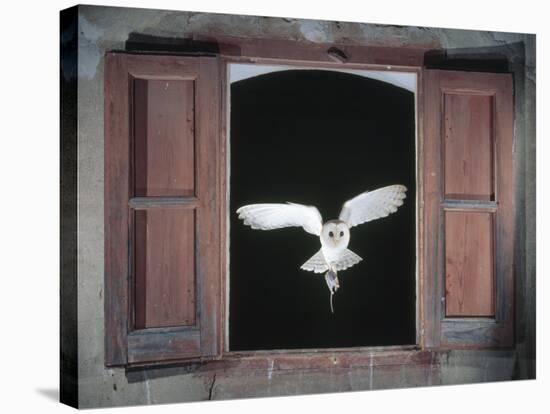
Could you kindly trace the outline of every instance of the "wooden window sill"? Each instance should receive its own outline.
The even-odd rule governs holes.
[[[402,346],[324,349],[256,351],[236,352],[226,352],[218,359],[205,360],[167,361],[163,363],[133,364],[127,367],[131,370],[137,370],[155,367],[178,367],[188,372],[206,372],[219,371],[236,373],[241,372],[262,371],[260,372],[314,370],[363,368],[377,366],[420,365],[430,365],[438,362],[443,350],[424,350],[414,346]]]

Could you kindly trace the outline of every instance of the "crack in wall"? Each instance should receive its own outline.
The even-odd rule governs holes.
[[[214,373],[212,377],[212,381],[209,387],[208,398],[208,400],[212,400],[213,398],[213,393],[216,381],[216,373]]]

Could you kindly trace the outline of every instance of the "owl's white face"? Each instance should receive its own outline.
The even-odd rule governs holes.
[[[350,232],[348,227],[346,223],[342,221],[338,220],[330,220],[325,223],[322,228],[320,237],[322,246],[334,249],[344,249],[348,246],[350,238]]]

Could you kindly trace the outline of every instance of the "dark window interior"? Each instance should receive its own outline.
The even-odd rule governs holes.
[[[230,247],[230,295],[229,334],[230,350],[253,350],[398,345],[415,343],[415,118],[413,93],[384,82],[344,73],[318,70],[293,70],[262,75],[231,84]],[[361,256],[364,261],[338,274],[341,286],[333,297],[335,314],[330,312],[329,293],[323,275],[301,270],[300,266],[320,249],[319,238],[297,227],[267,231],[253,230],[237,218],[236,209],[244,204],[288,201],[317,206],[325,220],[337,218],[343,202],[359,193],[391,184],[402,184],[408,187],[407,198],[396,214],[352,228],[349,249]]]

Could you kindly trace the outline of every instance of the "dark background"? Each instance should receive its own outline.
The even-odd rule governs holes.
[[[229,329],[231,350],[248,350],[415,344],[415,174],[414,94],[390,84],[340,72],[305,70],[294,70],[267,74],[231,84],[230,258],[230,302]],[[390,216],[352,228],[349,248],[363,258],[362,262],[339,274],[340,288],[333,298],[335,313],[330,313],[329,294],[323,275],[301,270],[300,266],[320,249],[319,238],[307,233],[300,227],[267,231],[253,230],[237,218],[236,209],[245,204],[288,201],[317,206],[324,221],[338,217],[343,202],[362,192],[393,184],[404,184],[408,189],[406,203]]]

